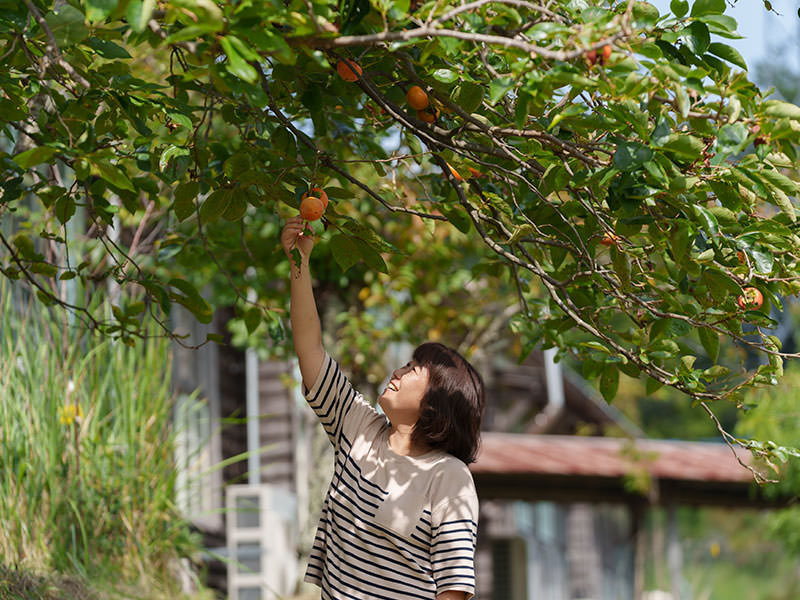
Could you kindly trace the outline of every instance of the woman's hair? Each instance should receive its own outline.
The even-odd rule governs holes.
[[[484,411],[485,399],[483,380],[473,366],[456,351],[440,343],[430,342],[417,346],[412,357],[418,364],[427,368],[429,376],[427,389],[421,401],[420,414],[412,433],[412,442],[447,452],[468,464],[475,461],[480,439],[480,428]]]

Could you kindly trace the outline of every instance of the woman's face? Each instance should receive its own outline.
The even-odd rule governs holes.
[[[390,380],[378,401],[383,411],[392,423],[398,423],[411,424],[416,423],[419,415],[421,401],[427,389],[429,378],[428,368],[419,365],[416,361],[412,360],[404,366],[394,371]]]

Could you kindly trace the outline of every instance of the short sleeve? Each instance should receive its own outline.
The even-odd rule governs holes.
[[[333,446],[337,449],[343,430],[358,429],[367,421],[382,418],[378,414],[353,387],[350,382],[341,371],[337,363],[326,353],[325,357],[315,382],[305,395],[309,405],[314,411],[326,432]]]
[[[474,560],[476,544],[478,516],[478,502],[476,494],[471,493],[443,500],[432,510],[431,559],[437,594],[450,590],[465,591],[468,599],[475,594],[475,575]]]

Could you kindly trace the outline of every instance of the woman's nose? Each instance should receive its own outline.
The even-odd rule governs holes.
[[[400,379],[408,370],[408,366],[404,366],[397,369],[393,372],[392,377],[395,378]]]

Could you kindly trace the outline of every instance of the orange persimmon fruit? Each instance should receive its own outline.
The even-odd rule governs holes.
[[[325,209],[324,205],[321,199],[313,196],[306,196],[301,202],[299,210],[301,218],[307,221],[314,221],[320,219]]]
[[[406,97],[408,104],[414,109],[420,111],[428,107],[429,102],[427,93],[419,86],[414,85],[408,89]]]
[[[362,73],[361,67],[354,61],[347,59],[343,59],[338,61],[336,69],[340,77],[347,82],[356,82]]]
[[[450,171],[452,175],[456,180],[460,182],[464,180],[462,177],[457,170],[456,170],[448,163],[446,163],[446,164]]]
[[[737,303],[742,310],[757,310],[763,305],[763,295],[761,291],[754,287],[748,287],[743,290],[743,294],[737,298]]]
[[[323,210],[327,208],[328,202],[328,196],[321,187],[312,187],[309,192],[303,193],[302,200],[310,196],[317,197],[322,201],[323,205]]]

